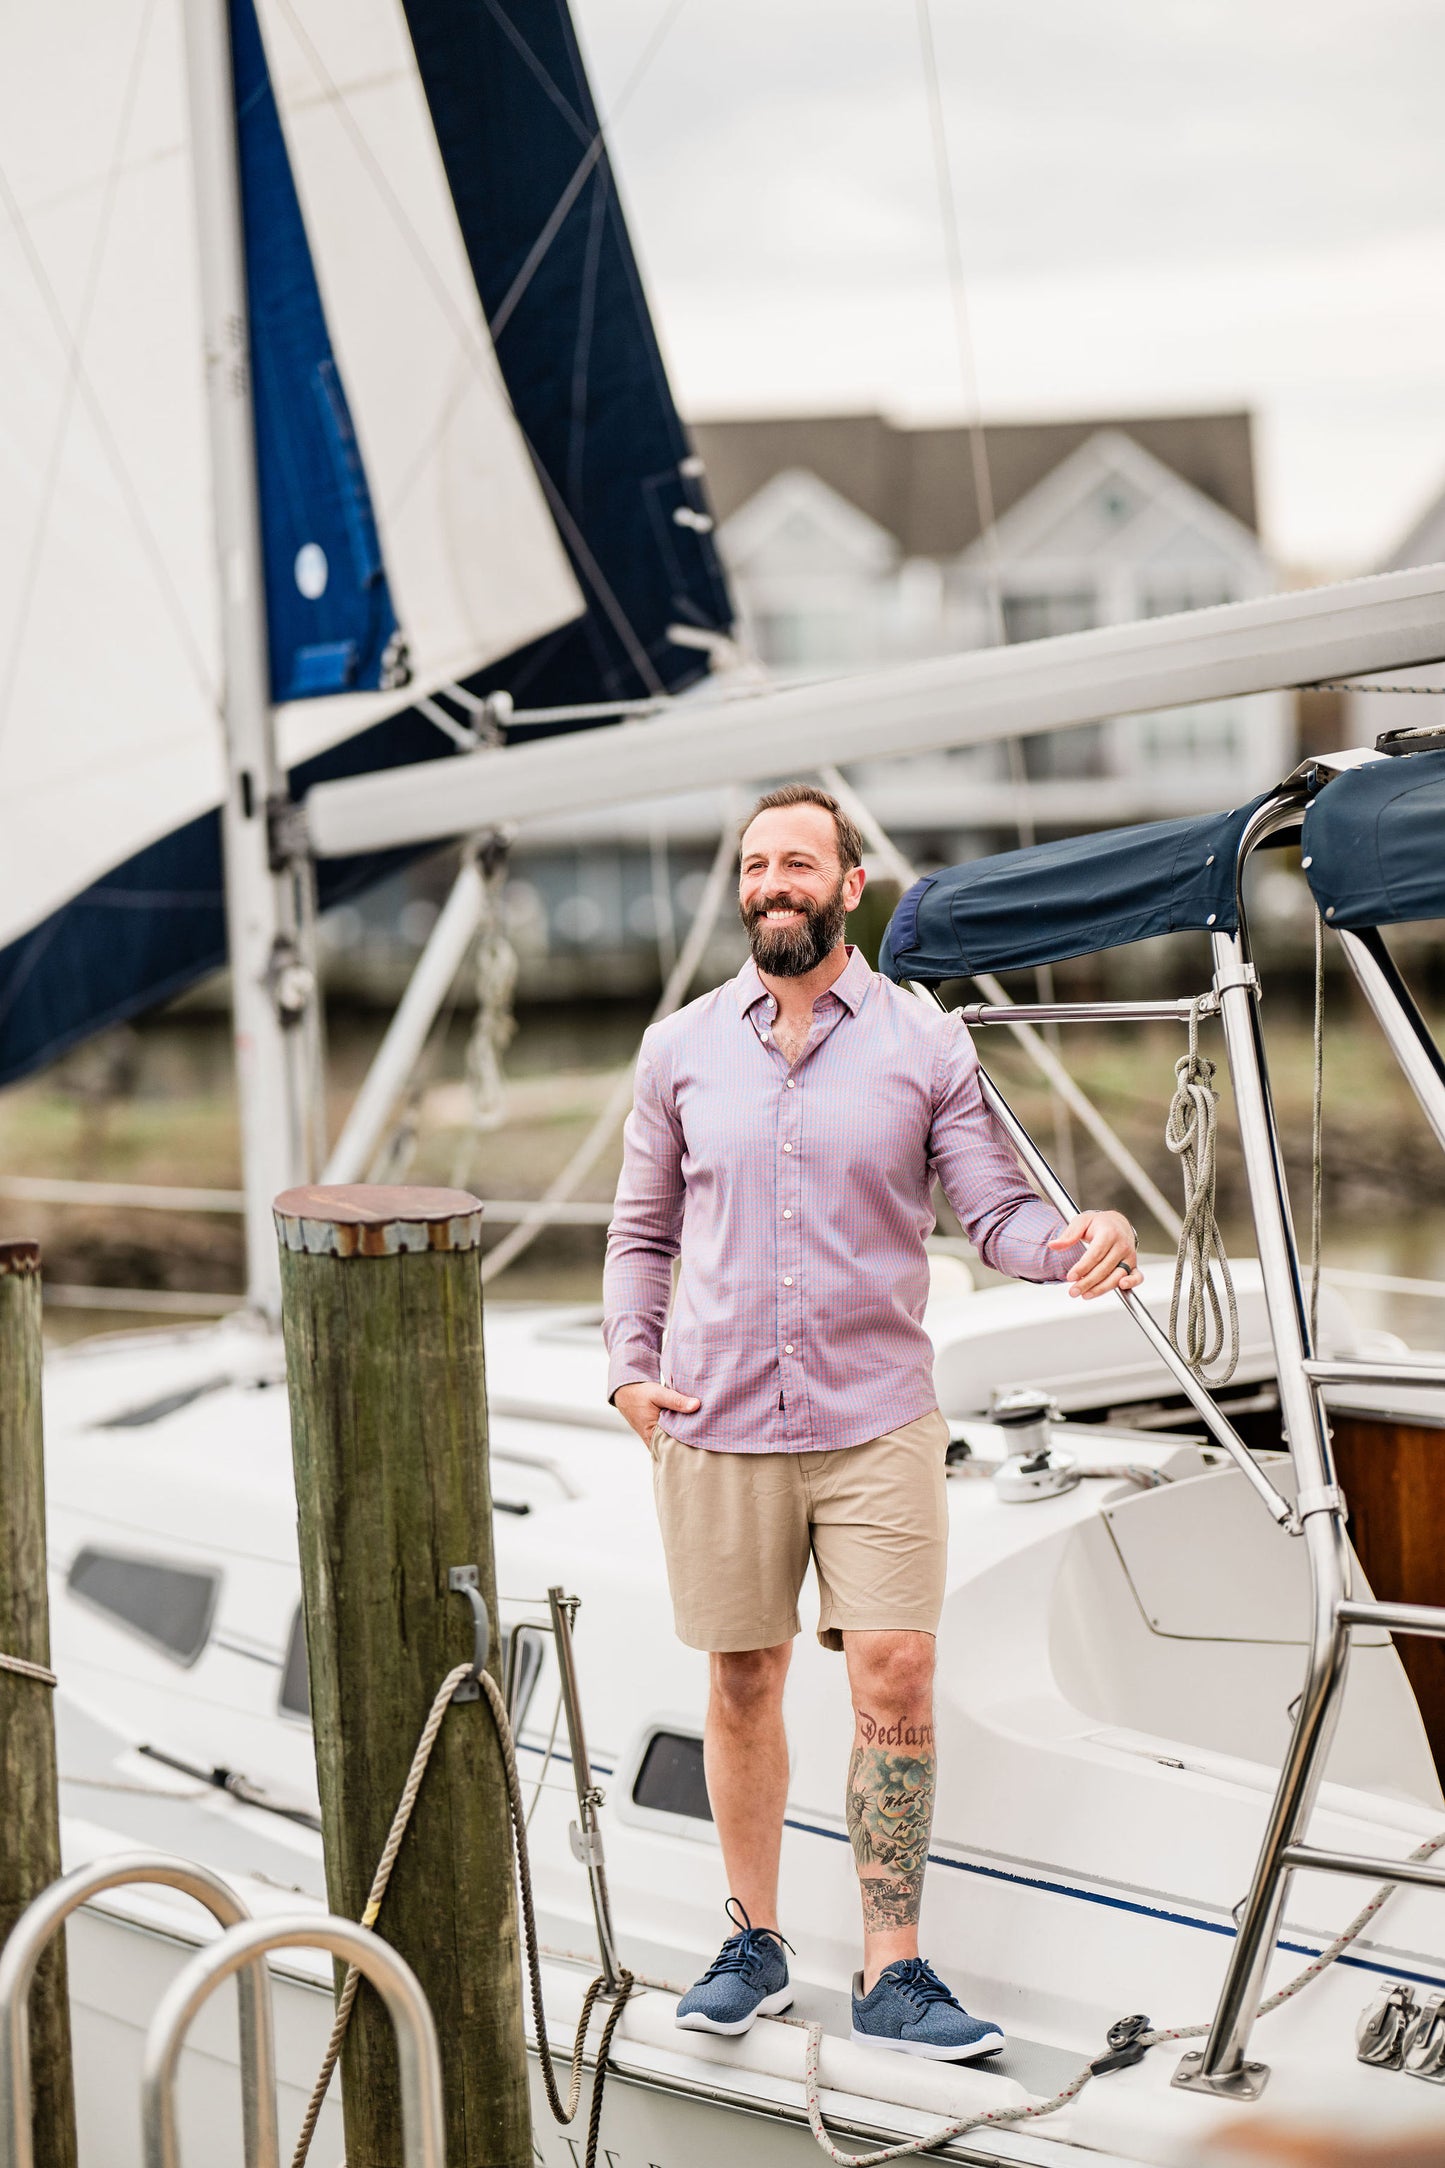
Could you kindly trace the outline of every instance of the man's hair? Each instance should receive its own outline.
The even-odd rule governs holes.
[[[847,815],[833,796],[819,786],[805,783],[791,783],[761,795],[739,828],[739,843],[755,819],[764,812],[811,804],[831,815],[835,828],[840,869],[845,874],[862,863],[864,852],[864,840],[857,826]]]

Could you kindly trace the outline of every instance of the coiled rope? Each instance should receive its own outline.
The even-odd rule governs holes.
[[[1202,1381],[1221,1386],[1233,1376],[1239,1358],[1239,1332],[1236,1294],[1216,1215],[1218,1095],[1214,1088],[1215,1064],[1203,1056],[1198,1042],[1202,996],[1190,1005],[1188,1050],[1175,1065],[1176,1084],[1166,1120],[1165,1142],[1180,1163],[1185,1206],[1171,1296],[1169,1335],[1179,1354]],[[1179,1331],[1181,1308],[1187,1313],[1184,1332]]]
[[[565,2127],[575,2119],[580,2098],[588,2031],[595,2004],[607,1985],[603,1974],[592,1980],[585,1994],[572,2050],[566,2103],[564,2107],[547,2034],[525,1814],[510,1724],[503,1695],[489,1675],[463,1663],[450,1671],[439,1688],[422,1729],[362,1915],[361,1925],[374,1927],[442,1724],[458,1685],[476,1675],[494,1721],[503,1758],[537,2047],[549,2107],[557,2122]],[[319,2117],[347,2032],[361,1976],[354,1965],[346,1973],[327,2047],[306,2110],[292,2158],[292,2168],[304,2168]],[[624,2004],[634,1987],[634,1977],[624,1969],[598,2046],[585,2155],[585,2168],[595,2168],[607,2064],[614,2033]]]
[[[851,2153],[836,2146],[827,2131],[820,2108],[818,2069],[823,2027],[816,2022],[809,2025],[805,2065],[805,2101],[809,2125],[820,2148],[838,2168],[882,2168],[884,2164],[924,2154],[970,2130],[1030,2122],[1053,2115],[1078,2096],[1097,2073],[1093,2062],[1083,2066],[1056,2095],[1045,2101],[989,2111],[954,2121],[919,2139],[863,2153]],[[1257,2016],[1262,2019],[1300,1993],[1350,1946],[1399,1885],[1385,1881],[1343,1931],[1294,1978],[1260,2004]],[[1135,2044],[1142,2048],[1208,2036],[1213,2021],[1184,2027],[1152,2029],[1139,2034]],[[1408,1854],[1409,1861],[1422,1861],[1445,1847],[1445,1831],[1441,1831]]]

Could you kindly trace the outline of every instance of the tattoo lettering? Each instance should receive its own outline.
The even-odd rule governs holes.
[[[901,1732],[917,1742],[917,1752],[899,1751],[892,1746],[869,1742],[855,1747],[848,1775],[846,1816],[861,1887],[865,1927],[871,1931],[914,1924],[918,1916],[931,1827],[935,1774],[931,1726],[881,1726],[859,1714],[866,1743],[870,1724],[874,1739]]]
[[[866,1744],[885,1747],[902,1745],[932,1749],[934,1741],[934,1733],[932,1724],[906,1725],[900,1720],[889,1726],[882,1725],[866,1711],[860,1710],[856,1713],[858,1725]]]

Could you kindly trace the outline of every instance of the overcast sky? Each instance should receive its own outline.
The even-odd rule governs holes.
[[[998,419],[1248,406],[1253,411],[1266,539],[1286,563],[1331,572],[1370,568],[1445,484],[1445,9],[1442,0],[932,0],[983,407]],[[902,419],[958,415],[962,398],[913,0],[688,0],[616,123],[613,148],[680,404],[694,415],[880,408]],[[573,0],[604,111],[612,106],[668,0]]]

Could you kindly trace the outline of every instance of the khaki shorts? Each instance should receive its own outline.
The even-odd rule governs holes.
[[[936,1634],[945,1589],[948,1519],[945,1472],[948,1426],[936,1409],[897,1430],[848,1449],[760,1454],[712,1451],[680,1443],[659,1426],[651,1441],[655,1492],[679,1639],[709,1653],[743,1651],[780,1645],[799,1632],[798,1597],[811,1554],[820,1590],[819,1640],[838,1651],[845,1631],[912,1630]]]

